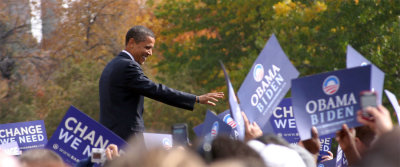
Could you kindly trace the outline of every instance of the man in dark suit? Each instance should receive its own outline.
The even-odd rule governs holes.
[[[189,110],[193,110],[195,102],[214,106],[218,98],[221,98],[225,95],[221,92],[215,93],[209,93],[199,96],[183,92],[169,88],[161,84],[156,84],[145,76],[141,68],[148,57],[152,55],[152,51],[155,41],[154,33],[148,28],[141,26],[135,26],[128,31],[126,35],[126,48],[121,52],[114,59],[109,62],[103,71],[99,82],[100,102],[100,122],[122,138],[126,140],[132,135],[141,134],[144,130],[143,112],[144,96],[177,107]]]

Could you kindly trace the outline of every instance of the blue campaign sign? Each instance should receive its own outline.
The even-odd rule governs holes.
[[[232,128],[222,120],[218,118],[215,114],[208,110],[206,114],[206,116],[203,127],[202,136],[205,137],[210,137],[214,138],[219,135],[225,135],[229,136],[232,132]]]
[[[321,142],[320,149],[318,158],[318,162],[322,160],[322,156],[329,155],[328,151],[331,151],[331,148],[332,138],[320,138],[320,144]]]
[[[202,134],[204,123],[202,123],[198,125],[193,128],[193,130],[195,133],[197,137],[203,137],[201,136]]]
[[[338,147],[336,161],[336,167],[348,167],[348,162],[346,156],[345,158],[345,154],[339,145]]]
[[[230,136],[235,139],[239,139],[239,135],[238,128],[237,130],[238,125],[232,117],[231,114],[231,113],[229,109],[217,115],[218,118],[222,120],[232,128],[232,134],[231,132]]]
[[[236,127],[237,127],[237,123],[235,122],[231,116],[230,111],[229,109],[217,115],[218,118],[222,120],[232,128],[232,132],[231,132],[230,136],[235,139],[238,139],[239,135],[239,134]],[[201,123],[193,128],[194,131],[197,137],[203,137],[202,134],[204,123]]]
[[[284,98],[280,103],[275,109],[272,114],[269,121],[272,126],[275,133],[279,136],[283,137],[287,142],[292,143],[297,143],[301,140],[300,139],[297,129],[292,106],[291,98]]]
[[[348,68],[362,66],[370,64],[372,64],[369,60],[364,57],[352,47],[350,46],[352,45],[348,45],[347,47],[346,62],[346,67]]]
[[[47,136],[45,127],[44,122],[43,120],[35,120],[37,121],[20,122],[16,123],[0,124],[0,144],[3,144],[15,141],[17,142],[21,151],[38,148],[42,148],[46,145],[47,141]]]
[[[362,55],[349,45],[347,47],[346,63],[346,67],[349,68],[355,67],[368,65],[371,64],[372,66],[372,83],[374,90],[372,91],[376,91],[378,96],[378,104],[381,104],[382,99],[383,95],[382,96],[383,91],[384,81],[384,72],[382,71],[368,60],[364,57]]]
[[[295,67],[291,63],[280,46],[276,38],[273,34],[254,63],[238,91],[238,97],[240,100],[240,107],[246,114],[250,122],[256,122],[260,127],[264,127],[267,123],[274,109],[280,102],[290,88],[291,86],[291,79],[298,78],[299,73]]]
[[[232,84],[231,84],[229,76],[222,62],[220,60],[220,63],[224,73],[226,82],[227,84],[228,93],[230,108],[230,115],[237,124],[236,128],[238,132],[238,139],[243,141],[245,136],[245,127],[243,118],[241,112],[242,112],[237,100]]]
[[[321,167],[336,167],[336,161],[334,158],[333,160],[329,160],[324,162],[321,162],[316,166]]]
[[[87,158],[91,155],[92,148],[106,148],[110,144],[114,144],[121,148],[126,145],[125,141],[111,131],[88,116],[74,107],[72,105],[66,113],[52,137],[48,142],[46,148],[53,150],[61,156],[65,162],[73,166],[80,160]]]
[[[268,122],[264,125],[265,126],[260,127],[264,135],[265,134],[275,134],[279,135],[274,129],[273,124],[274,123],[270,121]],[[271,115],[270,119],[271,121],[271,117],[272,117]]]
[[[171,134],[167,134],[149,133],[143,133],[145,144],[147,149],[157,148],[158,147],[171,148],[172,146],[173,141],[172,140],[172,136]]]
[[[311,127],[315,126],[319,133],[320,137],[332,137],[336,131],[341,129],[342,124],[346,123],[350,128],[360,126],[356,119],[357,115],[356,112],[360,109],[359,98],[359,92],[366,90],[370,90],[374,87],[371,83],[373,66],[369,65],[364,66],[318,74],[292,80],[292,97],[293,109],[297,126],[301,140],[311,139]]]

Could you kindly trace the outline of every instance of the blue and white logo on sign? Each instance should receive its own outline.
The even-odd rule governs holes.
[[[219,126],[218,121],[215,121],[213,124],[211,131],[211,135],[212,137],[216,137],[218,133]]]
[[[322,86],[323,88],[324,93],[328,95],[332,95],[336,93],[339,89],[340,83],[339,79],[336,76],[332,75],[330,76],[328,76],[324,81]]]
[[[253,71],[253,75],[256,82],[260,82],[263,78],[264,74],[264,69],[262,65],[260,64],[256,64]]]
[[[172,147],[172,141],[171,143],[170,139],[166,138],[163,138],[162,142],[164,147]]]
[[[232,118],[230,114],[228,114],[224,116],[223,121],[229,125],[233,128],[236,128],[237,124],[236,123]]]

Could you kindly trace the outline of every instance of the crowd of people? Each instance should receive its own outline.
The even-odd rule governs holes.
[[[144,96],[173,106],[193,111],[195,104],[217,105],[214,103],[225,96],[222,92],[205,94],[198,96],[193,94],[180,91],[155,83],[145,76],[141,67],[149,56],[151,56],[155,41],[155,34],[149,29],[142,26],[135,26],[126,33],[126,48],[107,64],[101,76],[99,84],[100,96],[100,123],[129,143],[125,148],[119,148],[115,145],[111,144],[105,149],[106,159],[104,163],[99,164],[93,163],[90,157],[81,160],[75,166],[84,167],[94,166],[117,167],[199,167],[203,166],[220,167],[316,167],[318,163],[318,158],[321,145],[317,129],[314,127],[310,130],[312,135],[311,139],[300,141],[296,144],[290,144],[280,137],[273,134],[263,134],[262,130],[255,122],[251,123],[243,112],[243,117],[245,124],[245,137],[244,141],[234,139],[221,135],[211,138],[198,139],[188,146],[177,146],[166,148],[147,149],[142,134],[145,130],[143,118],[144,106]],[[393,126],[389,111],[383,106],[365,108],[364,110],[371,115],[372,119],[363,117],[360,110],[357,114],[357,119],[363,126],[355,128],[349,128],[345,123],[341,130],[336,133],[336,139],[344,153],[349,166],[358,166],[373,167],[377,166],[392,167],[400,166],[400,128]],[[19,157],[10,156],[0,150],[0,167],[58,167],[67,166],[59,155],[48,149],[34,149],[23,152]],[[322,161],[333,160],[332,154],[322,157]]]
[[[319,153],[320,143],[319,137],[316,128],[312,128],[312,139],[301,141],[297,144],[289,144],[282,138],[273,134],[263,134],[260,128],[255,124],[250,124],[244,114],[246,135],[245,141],[235,140],[227,136],[218,136],[210,140],[209,138],[195,140],[190,146],[175,146],[171,148],[159,147],[160,148],[147,149],[142,138],[137,136],[130,139],[123,153],[116,145],[110,144],[105,151],[107,159],[107,161],[99,166],[112,167],[202,167],[200,166],[221,167],[287,167],[291,166],[296,167],[314,167],[318,165],[317,158]],[[357,112],[357,120],[365,126],[350,128],[344,123],[341,130],[336,133],[336,139],[343,151],[348,161],[348,166],[357,166],[374,167],[378,166],[393,167],[400,166],[400,143],[400,127],[393,126],[389,111],[383,106],[369,107],[365,110],[372,115],[374,119],[367,119],[362,116],[361,111]],[[34,149],[23,152],[19,157],[9,156],[0,150],[0,167],[52,167],[67,166],[58,154],[50,150],[42,149]],[[79,162],[76,166],[94,166],[89,157]]]

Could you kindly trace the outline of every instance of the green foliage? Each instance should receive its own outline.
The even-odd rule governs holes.
[[[255,59],[272,33],[276,35],[283,49],[290,59],[300,72],[302,76],[345,68],[346,47],[349,44],[383,70],[386,74],[385,88],[396,92],[400,91],[396,85],[400,84],[399,76],[400,36],[399,29],[400,21],[399,17],[400,11],[399,1],[338,1],[334,0],[318,1],[293,1],[287,0],[280,2],[267,0],[257,1],[230,1],[226,0],[216,1],[197,0],[189,1],[174,0],[166,2],[157,10],[156,16],[160,19],[164,19],[168,23],[162,33],[168,40],[159,46],[165,58],[157,66],[163,74],[164,81],[178,76],[181,71],[189,72],[188,76],[195,79],[196,87],[203,88],[207,91],[214,90],[226,90],[225,83],[217,60],[223,60],[230,74],[233,85],[237,90]],[[193,80],[180,79],[171,82],[182,84],[193,84]],[[229,106],[220,104],[217,109],[220,113]]]
[[[99,116],[99,99],[98,82],[102,69],[96,62],[90,60],[86,60],[82,62],[78,64],[67,62],[63,63],[63,67],[62,70],[58,71],[54,74],[56,76],[53,83],[49,84],[46,90],[50,95],[45,96],[50,98],[43,101],[47,106],[47,107],[52,110],[46,111],[48,114],[45,119],[45,123],[49,124],[48,128],[49,136],[53,133],[56,128],[71,104],[95,120],[98,120]]]
[[[20,85],[21,84],[17,84],[15,85],[14,85],[9,93],[9,98],[6,98],[0,101],[0,107],[1,105],[0,114],[0,124],[2,124],[14,122],[19,122],[32,121],[39,118],[35,112],[35,107],[36,106],[32,105],[32,101],[34,101],[34,92],[31,91],[25,87]]]
[[[146,6],[140,3],[122,0],[110,1],[104,0],[75,1],[68,10],[61,8],[55,13],[59,18],[67,16],[67,20],[60,22],[52,38],[48,40],[48,45],[34,59],[42,60],[42,55],[50,55],[51,63],[45,65],[43,79],[31,78],[26,73],[31,72],[25,63],[17,62],[11,78],[24,78],[19,80],[0,80],[0,90],[7,89],[6,93],[0,92],[0,123],[5,123],[41,119],[45,120],[47,131],[50,137],[70,105],[73,105],[98,121],[99,109],[98,81],[105,64],[123,48],[124,35],[131,26],[139,24],[148,26],[157,33],[156,52],[146,63],[144,70],[149,77],[170,87],[199,95],[212,91],[226,91],[226,84],[218,60],[222,60],[226,67],[236,92],[247,74],[249,69],[273,32],[277,37],[284,51],[303,76],[328,71],[345,68],[346,46],[349,44],[386,73],[385,88],[399,96],[400,74],[400,2],[395,0],[344,1],[340,0],[311,1],[307,0],[292,1],[260,0],[186,0],[152,1]],[[169,132],[172,124],[182,122],[188,123],[190,128],[202,122],[207,108],[219,113],[229,108],[226,97],[215,107],[196,105],[194,112],[171,107],[149,99],[145,99],[145,123],[148,131]],[[1,45],[0,49],[10,57],[23,54],[20,49],[36,45],[31,38],[25,38],[26,32],[2,39],[8,45]],[[0,28],[6,32],[13,23],[11,17],[1,17]],[[26,80],[39,80],[39,86],[26,85]],[[7,13],[0,12],[1,16],[12,16]],[[391,108],[386,99],[384,105]],[[22,45],[12,45],[13,41]],[[0,55],[0,61],[6,60]]]

